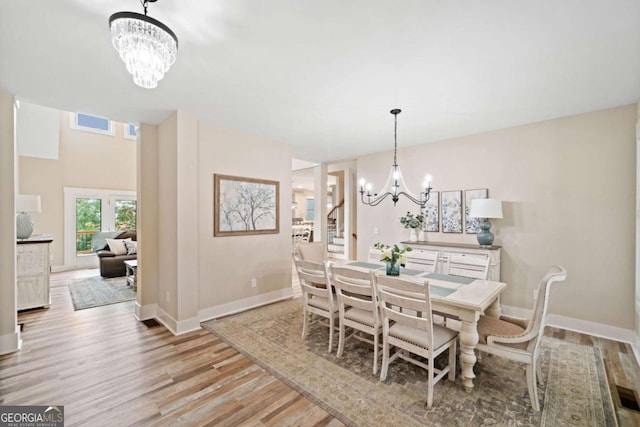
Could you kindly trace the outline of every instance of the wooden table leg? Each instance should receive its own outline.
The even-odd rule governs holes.
[[[473,368],[477,360],[475,353],[475,347],[479,340],[479,336],[477,332],[477,319],[472,320],[462,320],[459,338],[460,338],[460,359],[462,381],[466,391],[470,392],[474,389],[473,380],[475,376]]]

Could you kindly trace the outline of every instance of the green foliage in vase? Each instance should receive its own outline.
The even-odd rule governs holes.
[[[400,217],[400,221],[403,226],[406,229],[410,228],[415,229],[421,228],[425,221],[424,215],[420,214],[415,215],[409,212],[407,212],[405,216]]]

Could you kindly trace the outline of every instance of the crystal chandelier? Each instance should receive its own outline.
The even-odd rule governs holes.
[[[141,0],[145,15],[133,12],[119,12],[112,15],[109,19],[109,23],[113,45],[126,65],[127,70],[133,75],[134,82],[139,86],[150,89],[155,88],[164,75],[175,61],[178,48],[178,39],[174,32],[162,22],[147,16],[147,4],[158,0]]]
[[[367,183],[363,177],[360,181],[360,189],[361,199],[364,204],[371,206],[376,206],[390,195],[395,207],[400,195],[405,196],[414,203],[424,208],[429,199],[432,188],[431,185],[431,177],[427,175],[423,184],[424,189],[418,196],[409,191],[405,183],[399,166],[397,163],[397,115],[402,111],[399,109],[394,109],[389,112],[394,115],[395,120],[394,133],[394,162],[384,186],[379,193],[371,193],[372,185]]]

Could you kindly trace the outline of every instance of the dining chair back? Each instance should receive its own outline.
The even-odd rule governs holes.
[[[294,259],[302,293],[303,309],[303,323],[302,338],[306,338],[310,325],[316,321],[312,321],[313,314],[328,320],[329,334],[329,339],[328,352],[332,351],[335,326],[335,321],[338,316],[338,309],[328,276],[327,268],[326,264],[311,261]]]
[[[323,244],[322,242],[299,242],[295,250],[295,257],[301,260],[311,261],[321,263],[325,261],[325,256]]]
[[[488,277],[488,272],[490,259],[489,254],[468,255],[462,254],[450,254],[446,263],[446,274],[453,276],[458,276],[486,280]]]
[[[368,262],[374,263],[379,262],[381,262],[382,250],[374,247],[370,247],[369,249],[368,256]]]
[[[370,272],[351,268],[332,265],[330,269],[330,278],[332,286],[336,289],[340,322],[339,327],[339,340],[337,356],[341,357],[343,353],[346,339],[355,338],[373,345],[374,351],[373,374],[377,373],[378,360],[379,338],[382,328],[378,309],[376,293],[374,289]],[[347,326],[354,331],[347,337],[346,333]],[[359,335],[358,332],[371,335],[373,339]]]
[[[478,324],[478,332],[480,340],[476,348],[481,351],[503,357],[526,365],[526,378],[529,395],[532,407],[536,411],[540,410],[537,388],[537,383],[542,381],[539,356],[541,339],[544,334],[551,286],[554,283],[566,280],[567,272],[562,266],[552,266],[538,284],[532,314],[529,320],[502,316],[498,319],[481,315]]]
[[[388,372],[389,364],[399,358],[421,367],[427,371],[427,406],[431,407],[433,403],[433,389],[435,384],[448,374],[448,379],[454,382],[456,367],[456,342],[457,332],[438,325],[434,325],[432,316],[429,283],[425,280],[422,284],[400,278],[378,275],[374,275],[373,280],[378,293],[383,327],[383,358],[380,380],[385,381]],[[435,358],[448,349],[448,365],[440,370],[434,364]],[[394,354],[390,356],[390,349],[393,345],[396,349]],[[426,363],[422,360],[411,355],[419,356],[426,359]]]
[[[419,249],[413,249],[412,251],[406,252],[407,260],[406,267],[410,269],[414,269],[429,272],[435,272],[436,270],[439,256],[439,252],[435,251]]]

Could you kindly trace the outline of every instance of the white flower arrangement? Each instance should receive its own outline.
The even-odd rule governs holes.
[[[407,259],[406,252],[412,251],[411,247],[406,246],[401,249],[401,248],[394,244],[392,247],[379,242],[374,245],[374,247],[381,250],[382,252],[380,261],[387,261],[393,264],[399,263],[403,268],[406,264]]]

